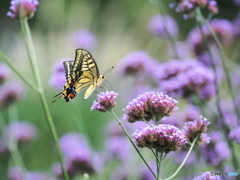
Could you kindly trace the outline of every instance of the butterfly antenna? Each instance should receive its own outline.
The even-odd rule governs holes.
[[[110,87],[112,91],[113,89],[110,82],[106,79],[105,80],[108,84]]]
[[[59,99],[63,97],[58,95],[61,95],[61,93],[58,94],[53,97],[54,98],[58,96],[59,96],[59,97],[53,101],[51,102],[53,103],[57,101]]]
[[[113,65],[111,68],[106,71],[103,75],[103,77],[106,73],[111,72],[111,71],[114,67]]]

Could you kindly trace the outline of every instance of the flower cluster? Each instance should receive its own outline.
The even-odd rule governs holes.
[[[5,128],[4,135],[7,140],[13,140],[21,144],[31,141],[36,138],[37,132],[36,127],[30,123],[28,122],[21,121],[17,121],[10,124]]]
[[[4,84],[0,88],[0,106],[5,107],[7,107],[12,104],[23,98],[24,94],[24,89],[22,85],[20,83],[16,82],[8,82]]]
[[[210,24],[213,30],[216,34],[220,41],[224,44],[228,44],[232,38],[233,32],[233,26],[231,22],[227,20],[221,19],[215,19],[211,21]],[[188,38],[189,47],[191,47],[195,53],[196,55],[200,55],[206,51],[207,50],[206,47],[204,38],[202,35],[202,33],[199,28],[195,28],[189,33]],[[205,26],[203,26],[203,32],[205,37],[206,35],[206,39],[212,44],[214,44],[213,36],[212,35],[208,28]]]
[[[175,4],[171,4],[171,7],[175,7],[176,11],[184,14],[184,18],[186,19],[193,16],[193,12],[194,12],[196,8],[202,8],[207,6],[210,12],[214,13],[214,14],[218,13],[218,11],[217,2],[214,0],[181,0],[174,0],[175,2]]]
[[[94,163],[95,161],[96,163],[98,157],[93,155],[91,151],[90,147],[84,136],[74,132],[69,132],[61,137],[60,140],[60,146],[62,150],[64,158],[66,162],[67,170],[67,171],[71,177],[75,175],[79,172],[85,172],[91,174],[96,172],[96,167]],[[57,164],[54,164],[52,168],[57,177],[63,177],[63,175],[60,164],[56,163]]]
[[[128,54],[121,60],[117,67],[118,71],[119,72],[117,72],[120,77],[122,77],[126,75],[136,75],[138,76],[142,74],[146,75],[147,74],[151,74],[155,68],[157,63],[154,59],[149,56],[147,52],[143,51],[136,51]]]
[[[54,87],[58,89],[62,89],[66,81],[65,74],[65,72],[63,64],[64,61],[68,61],[72,58],[63,58],[65,59],[61,59],[55,63],[52,69],[52,75],[49,81],[49,84]]]
[[[38,0],[11,0],[11,2],[10,11],[6,15],[14,19],[19,19],[19,18],[20,12],[22,17],[30,18],[33,17],[36,10],[36,6],[40,3],[39,2]]]
[[[191,60],[187,60],[185,61],[172,61],[165,63],[160,66],[160,70],[161,72],[156,75],[157,80],[159,81],[159,85],[162,87],[162,91],[168,94],[181,96],[185,98],[189,98],[192,94],[197,94],[203,99],[209,100],[215,93],[214,76],[212,71],[195,60],[189,61]]]
[[[201,135],[207,131],[207,128],[210,123],[207,119],[202,116],[200,116],[199,119],[185,123],[184,129],[184,133],[188,141],[188,142],[192,143],[197,136],[200,135],[200,136],[199,140],[200,144],[207,143],[209,142],[209,138],[205,135]]]
[[[129,121],[127,122],[133,123],[137,121],[147,121],[154,120],[157,122],[165,116],[169,116],[175,111],[179,109],[176,107],[177,101],[171,97],[163,93],[159,92],[145,92],[145,93],[139,96],[135,99],[128,103],[128,104],[124,110],[125,114],[123,118]]]
[[[89,50],[95,48],[97,44],[97,39],[94,34],[90,31],[86,29],[81,29],[83,30],[80,30],[74,33],[72,37],[73,41],[77,48],[87,49]]]
[[[218,131],[216,131],[208,133],[211,138],[211,141],[200,146],[200,149],[201,155],[205,160],[206,162],[215,166],[217,166],[222,163],[228,160],[231,156],[231,152],[228,145],[224,140],[223,134],[222,133]]]
[[[110,111],[112,108],[116,106],[116,101],[115,101],[118,94],[112,91],[107,91],[105,92],[100,92],[102,93],[98,94],[97,101],[94,101],[92,106],[91,109],[92,110],[99,110],[97,111],[103,112]]]
[[[174,19],[167,15],[163,16],[158,14],[158,15],[153,16],[150,20],[148,25],[149,29],[153,35],[155,35],[160,36],[164,38],[168,38],[168,34],[172,37],[176,37],[178,34],[178,28],[177,24]]]
[[[169,153],[171,151],[179,151],[181,148],[181,146],[187,143],[183,132],[181,131],[176,127],[172,125],[161,124],[157,126],[147,126],[138,130],[135,131],[132,135],[136,142],[137,146],[141,148],[146,147],[155,149],[159,152]]]
[[[232,130],[229,134],[229,138],[238,143],[240,143],[240,132],[239,134],[240,130],[240,126]]]
[[[0,85],[6,80],[9,74],[9,70],[8,67],[3,64],[0,64]]]

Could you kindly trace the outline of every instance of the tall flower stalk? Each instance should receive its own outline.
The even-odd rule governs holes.
[[[36,85],[34,85],[19,72],[6,57],[2,52],[1,55],[3,58],[10,66],[15,73],[20,76],[21,79],[28,85],[37,92],[40,98],[44,111],[46,118],[47,123],[49,127],[52,137],[56,147],[57,152],[61,165],[64,176],[66,180],[69,180],[68,173],[67,175],[66,167],[60,147],[56,130],[53,121],[45,96],[41,80],[41,76],[39,72],[38,66],[32,38],[31,33],[28,22],[28,18],[31,18],[34,14],[35,9],[36,11],[36,4],[37,6],[39,1],[36,0],[32,1],[11,1],[11,5],[12,4],[10,8],[11,10],[7,15],[11,17],[16,19],[20,19],[21,28],[23,36],[31,67],[36,83]]]

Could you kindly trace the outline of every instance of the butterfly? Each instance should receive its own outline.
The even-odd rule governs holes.
[[[75,98],[78,93],[84,88],[87,87],[87,88],[85,92],[84,99],[87,99],[92,93],[102,82],[104,78],[104,76],[100,74],[97,64],[93,57],[87,50],[81,49],[76,49],[76,53],[75,60],[73,61],[67,61],[63,62],[65,73],[66,79],[67,81],[64,86],[62,92],[61,92],[53,97],[58,97],[58,98],[52,102],[54,102],[58,99],[60,98],[64,98],[67,102],[71,99]]]

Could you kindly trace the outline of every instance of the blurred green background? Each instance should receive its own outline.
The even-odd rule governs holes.
[[[74,32],[81,29],[89,29],[95,34],[98,40],[98,44],[96,48],[91,51],[97,62],[101,73],[102,73],[114,66],[129,52],[137,50],[147,50],[151,56],[162,61],[166,61],[169,57],[165,52],[167,42],[153,37],[148,30],[148,20],[154,15],[159,13],[159,10],[147,0],[134,0],[136,1],[122,0],[117,1],[110,0],[41,0],[34,17],[29,20],[31,30],[42,80],[49,105],[59,137],[63,134],[70,131],[74,131],[82,133],[88,136],[89,143],[97,150],[102,150],[104,145],[105,133],[104,134],[106,124],[113,118],[109,113],[101,113],[89,110],[96,97],[95,93],[88,100],[83,100],[83,93],[81,93],[73,100],[67,103],[62,99],[52,105],[52,97],[59,92],[49,85],[49,81],[53,64],[62,58],[68,57],[74,59],[75,51],[75,47],[71,37]],[[32,122],[38,128],[38,139],[22,149],[21,154],[28,169],[32,171],[48,171],[53,162],[57,162],[57,157],[43,111],[38,95],[26,86],[26,94],[24,98],[17,104],[19,120]],[[32,74],[22,36],[19,22],[6,16],[10,2],[8,1],[1,1],[0,8],[0,48],[22,72],[32,80],[34,80]],[[117,78],[115,70],[105,76],[115,91],[121,95],[118,101],[118,107],[114,109],[121,118],[122,110],[126,105],[126,101],[121,98],[128,93],[128,89],[131,89],[131,80],[121,79]],[[194,20],[183,20],[181,15],[168,7],[169,1],[165,0],[165,11],[172,16],[178,22],[180,33],[179,40],[185,40],[187,34],[195,25]],[[216,17],[232,20],[236,17],[238,10],[232,1],[218,0],[220,12]],[[0,179],[3,179],[7,168],[10,163],[6,157],[0,157]],[[7,109],[1,109],[2,114],[7,117]],[[11,79],[18,79],[15,74],[11,73]]]

